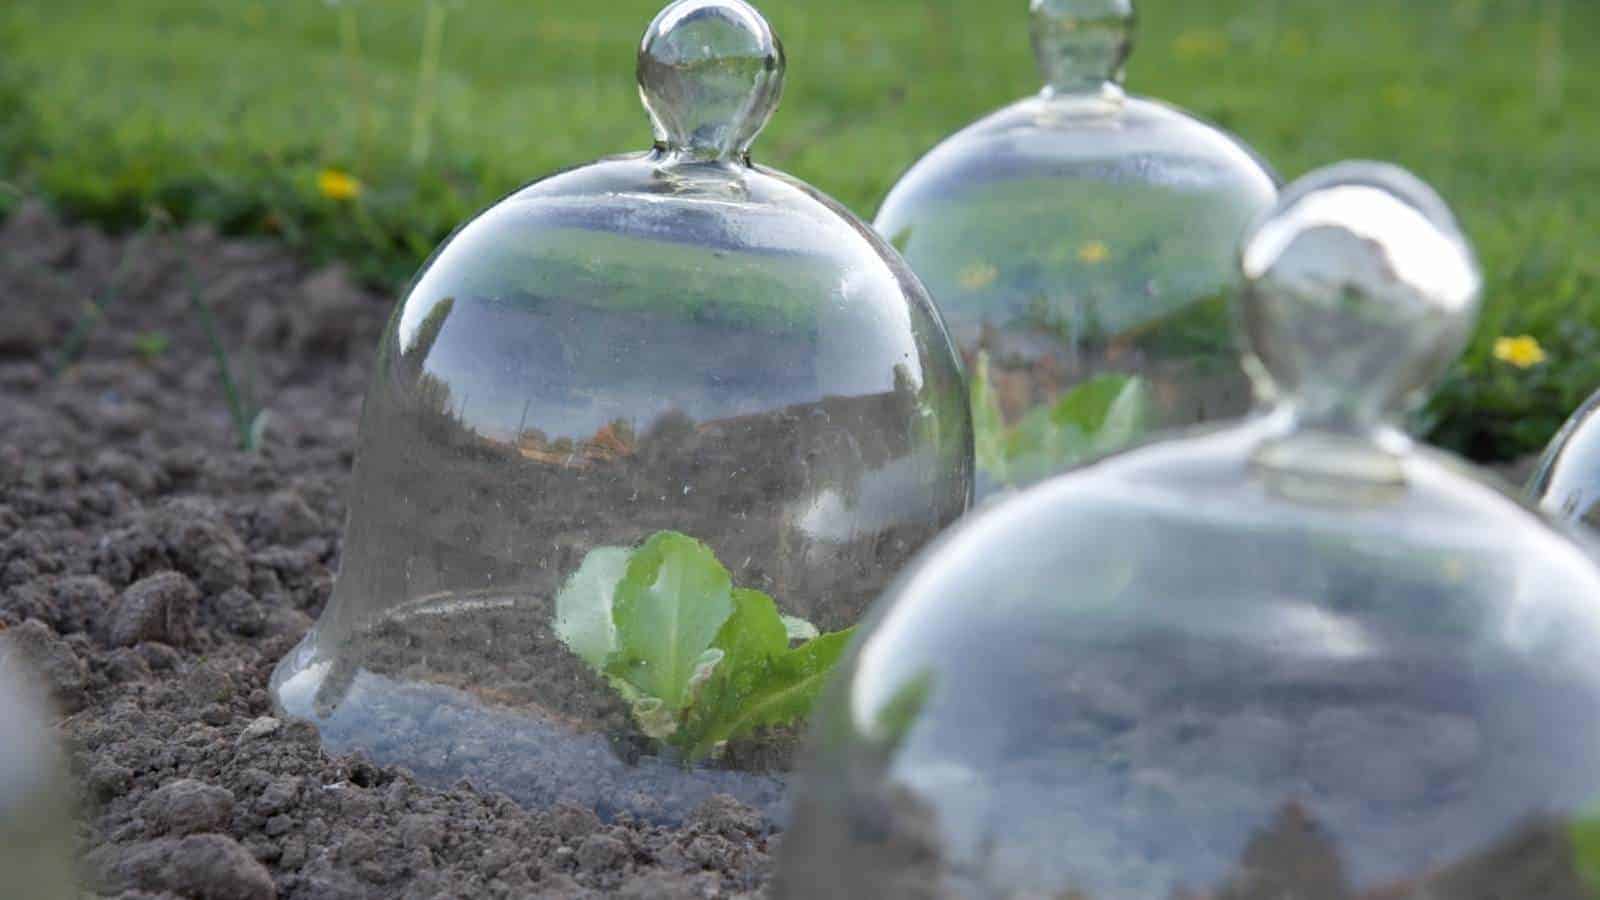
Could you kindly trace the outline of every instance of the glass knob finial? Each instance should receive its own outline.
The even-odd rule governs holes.
[[[760,12],[741,0],[678,0],[661,11],[646,32],[639,51],[637,76],[641,97],[651,117],[658,145],[669,153],[710,160],[744,158],[750,146],[775,111],[781,97],[785,65],[783,46]]]
[[[1032,36],[1037,63],[1048,90],[1062,92],[1091,90],[1122,83],[1124,64],[1132,50],[1135,16],[1132,0],[1031,0]]]
[[[1400,167],[1355,161],[1320,170],[1291,185],[1245,238],[1240,258],[1245,282],[1241,318],[1249,353],[1247,364],[1267,397],[1294,404],[1302,421],[1361,430],[1392,421],[1421,399],[1463,348],[1474,326],[1480,302],[1482,279],[1475,255],[1447,206],[1429,186]]]

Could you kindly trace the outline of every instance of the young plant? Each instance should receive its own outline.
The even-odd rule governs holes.
[[[203,300],[199,286],[191,278],[189,288],[190,306],[201,326],[216,359],[229,412],[241,450],[252,452],[259,448],[264,437],[270,413],[261,407],[256,400],[252,382],[236,378],[229,354],[223,341],[212,308]]]
[[[138,252],[143,251],[142,242],[147,236],[157,232],[169,221],[164,211],[154,209],[134,237],[125,244],[116,266],[103,290],[92,299],[85,301],[82,312],[63,341],[51,369],[53,375],[59,375],[75,365],[87,349],[91,337],[103,320],[109,307],[120,299],[122,289]]]
[[[1035,481],[1092,457],[1129,444],[1148,430],[1151,420],[1148,390],[1143,378],[1109,374],[1090,379],[1061,394],[1054,404],[1032,409],[1015,424],[1007,426],[991,380],[987,354],[980,352],[971,382],[976,459],[980,470],[1003,485],[1019,485]]]
[[[170,338],[164,332],[156,331],[147,331],[136,335],[133,342],[133,347],[142,360],[148,363],[152,363],[161,357],[170,346]]]
[[[822,684],[846,648],[854,629],[822,634],[805,620],[781,615],[772,599],[761,592],[733,587],[730,575],[707,546],[683,534],[663,530],[636,548],[601,547],[591,551],[557,596],[553,628],[564,644],[603,676],[629,704],[640,731],[693,763],[713,754],[726,742],[762,727],[788,724],[804,718]]]

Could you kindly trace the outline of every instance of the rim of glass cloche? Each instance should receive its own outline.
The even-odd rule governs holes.
[[[1261,466],[1367,481],[1404,481],[1400,458],[1412,446],[1400,424],[1459,355],[1471,335],[1481,303],[1482,276],[1475,254],[1446,203],[1427,184],[1402,168],[1384,163],[1353,161],[1318,170],[1293,183],[1245,235],[1239,259],[1244,284],[1238,307],[1239,327],[1245,346],[1245,365],[1260,399],[1283,424],[1278,435],[1257,450],[1255,462]]]
[[[716,162],[749,165],[749,149],[780,104],[787,62],[781,42],[762,14],[743,0],[677,0],[663,8],[644,33],[638,53],[637,78],[640,97],[651,119],[657,150],[669,162]]]

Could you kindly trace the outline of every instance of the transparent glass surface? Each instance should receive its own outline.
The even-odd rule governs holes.
[[[971,498],[971,432],[958,360],[928,296],[894,251],[835,202],[788,176],[749,163],[747,147],[779,98],[783,53],[760,15],[738,0],[688,0],[670,5],[651,26],[640,53],[640,90],[657,129],[656,148],[555,174],[518,191],[464,226],[431,257],[393,314],[365,405],[340,572],[319,624],[276,670],[272,692],[285,712],[317,722],[330,749],[363,751],[438,781],[467,778],[534,805],[568,802],[671,821],[717,791],[764,807],[776,804],[810,678],[832,663],[817,655],[778,657],[850,626],[914,552],[964,511]],[[748,623],[749,590],[772,598],[760,628]],[[755,633],[762,651],[732,646]]]
[[[1136,440],[1150,429],[1196,423],[1244,413],[1251,397],[1229,320],[1229,297],[1237,283],[1234,255],[1242,232],[1276,197],[1276,176],[1238,139],[1167,105],[1123,93],[1122,64],[1132,46],[1133,14],[1129,0],[1033,0],[1034,49],[1047,86],[1040,94],[1004,108],[947,139],[912,167],[891,190],[874,224],[903,254],[933,294],[973,378],[980,499],[1039,479]],[[1123,405],[1112,415],[1093,395],[1126,388]]]
[[[1594,528],[1600,528],[1600,418],[1596,414],[1600,407],[1600,393],[1596,393],[1580,407],[1558,433],[1544,453],[1528,486],[1529,498],[1549,514]]]
[[[72,790],[44,703],[32,686],[39,683],[39,676],[24,666],[13,644],[0,635],[0,873],[4,873],[0,895],[33,900],[75,900],[80,894],[75,878],[75,835],[72,817]]]
[[[1437,199],[1398,170],[1368,165],[1328,170],[1291,189],[1244,249],[1251,368],[1271,406],[1244,421],[1175,435],[1060,476],[971,517],[930,548],[886,596],[817,713],[809,765],[797,781],[795,820],[785,836],[773,895],[782,898],[1072,898],[1076,900],[1439,900],[1592,897],[1600,753],[1600,575],[1584,548],[1458,460],[1410,443],[1395,422],[1459,351],[1476,311],[1479,278],[1471,254]]]

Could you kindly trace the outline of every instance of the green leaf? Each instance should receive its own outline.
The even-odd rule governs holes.
[[[1001,482],[1009,482],[1008,455],[1006,451],[1007,431],[1000,406],[990,379],[990,364],[987,352],[980,349],[971,379],[971,412],[973,421],[975,454],[978,467]]]
[[[1062,470],[1084,457],[1089,451],[1090,439],[1083,429],[1069,422],[1057,422],[1052,407],[1039,407],[1032,410],[1020,420],[1007,437],[1008,473],[1010,483],[1019,484],[1037,481]]]
[[[707,546],[689,537],[673,532],[659,532],[635,551],[615,592],[613,609],[617,645],[605,664],[605,673],[625,681],[643,694],[660,700],[674,714],[685,707],[697,666],[734,610],[730,575]]]
[[[787,685],[778,686],[779,690],[767,698],[766,705],[770,711],[780,702],[793,702],[803,700],[803,706],[795,706],[789,715],[791,719],[805,714],[822,683],[848,647],[856,629],[852,628],[826,634],[801,646],[788,651],[776,660],[774,674],[789,681]]]
[[[787,652],[790,639],[785,617],[780,614],[772,598],[758,591],[738,588],[733,593],[734,610],[721,629],[712,645],[725,651],[725,661],[730,669],[740,668],[749,660],[773,656]]]
[[[602,669],[617,645],[612,611],[614,594],[625,573],[634,552],[632,548],[612,547],[597,547],[588,553],[577,572],[570,576],[556,597],[553,630],[569,649],[596,669]]]
[[[824,635],[799,647],[751,664],[749,673],[732,673],[728,681],[738,692],[716,705],[716,715],[696,718],[694,730],[684,735],[689,759],[699,759],[711,753],[718,744],[765,726],[786,724],[805,717],[832,670],[847,648],[854,633],[853,628]]]
[[[920,719],[924,708],[934,686],[934,673],[924,670],[905,682],[892,693],[888,700],[873,714],[868,734],[871,739],[889,748],[897,747]]]
[[[691,674],[686,691],[685,706],[692,706],[699,702],[705,691],[705,687],[720,669],[725,653],[722,649],[714,647],[705,651],[696,661]]]
[[[168,335],[159,331],[139,333],[134,339],[133,346],[140,357],[148,362],[152,362],[160,358],[170,348],[170,339]]]
[[[755,590],[739,589],[732,592],[735,610],[718,633],[714,646],[722,655],[687,716],[688,724],[678,743],[688,749],[698,744],[703,733],[716,730],[719,723],[737,716],[739,706],[768,676],[773,658],[788,651],[789,637],[775,603],[769,596]]]
[[[978,464],[985,472],[1006,485],[1033,482],[1075,465],[1094,455],[1132,444],[1149,426],[1150,406],[1147,384],[1140,377],[1110,374],[1091,379],[1062,394],[1053,406],[1034,408],[1012,427],[1005,427],[988,376],[988,360],[981,353],[973,386],[974,427],[978,435]]]
[[[1076,386],[1060,398],[1050,413],[1051,421],[1062,428],[1072,428],[1091,438],[1096,448],[1111,448],[1131,441],[1143,431],[1148,411],[1147,389],[1142,378],[1120,375],[1102,375]]]
[[[818,636],[816,627],[800,618],[782,615],[772,598],[758,591],[732,588],[729,574],[706,546],[682,534],[660,531],[638,548],[599,547],[591,551],[558,593],[553,629],[570,650],[601,671],[630,709],[641,734],[679,748],[690,762],[707,755],[723,742],[761,726],[790,722],[806,713],[818,689],[848,640],[849,632]],[[807,642],[790,650],[795,639]]]
[[[1131,377],[1127,379],[1094,432],[1095,452],[1105,452],[1130,445],[1151,428],[1151,406],[1148,385],[1142,378]]]

